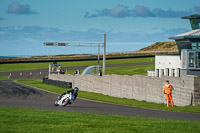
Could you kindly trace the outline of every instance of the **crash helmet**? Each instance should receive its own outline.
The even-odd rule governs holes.
[[[75,87],[74,89],[74,93],[78,93],[78,89],[79,91],[78,87]]]

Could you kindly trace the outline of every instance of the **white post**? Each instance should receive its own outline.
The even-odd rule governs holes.
[[[164,71],[164,76],[169,76],[169,68],[165,68]]]
[[[100,57],[99,59],[100,49],[100,44],[98,44],[98,68],[96,74],[97,72],[97,76],[99,72],[99,64],[100,60],[99,62]]]
[[[49,76],[51,73],[51,64],[49,64]]]
[[[170,77],[173,76],[172,72],[173,74],[172,70],[173,71],[170,67],[169,71],[169,75]]]
[[[180,75],[180,70],[181,69],[177,68],[175,70],[175,77],[179,77]]]
[[[103,51],[103,75],[105,75],[106,69],[106,34],[104,34],[104,38]]]
[[[174,69],[169,69],[169,76],[173,77],[174,75]]]
[[[76,75],[73,75],[72,82],[72,86],[73,90],[75,87],[74,83],[75,85],[75,78],[74,80],[75,76]]]
[[[163,74],[164,70],[163,69],[159,69],[159,77],[161,77],[165,74]]]

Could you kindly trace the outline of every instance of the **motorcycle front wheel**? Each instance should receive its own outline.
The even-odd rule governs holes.
[[[56,106],[58,106],[58,101],[56,100],[54,104]]]

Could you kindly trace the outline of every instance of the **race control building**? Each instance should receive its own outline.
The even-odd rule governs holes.
[[[168,39],[172,39],[175,40],[179,51],[179,54],[177,55],[156,55],[155,58],[155,76],[158,77],[166,76],[179,77],[182,75],[200,75],[200,14],[196,14],[194,15],[193,15],[182,17],[182,19],[189,19],[191,26],[192,30],[189,32],[188,32],[171,37]]]

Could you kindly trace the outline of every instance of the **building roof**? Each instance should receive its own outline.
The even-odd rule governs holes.
[[[181,17],[183,19],[200,19],[200,14],[195,14],[193,15]]]
[[[189,32],[184,33],[177,35],[174,36],[169,38],[170,39],[175,39],[173,40],[180,39],[193,38],[200,38],[200,29],[197,29],[193,30]]]

